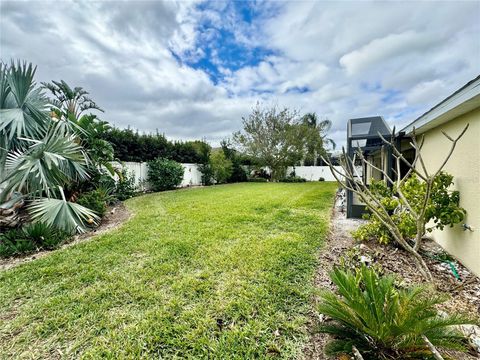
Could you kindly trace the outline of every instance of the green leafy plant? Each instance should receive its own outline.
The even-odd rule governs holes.
[[[63,242],[70,236],[67,232],[60,230],[52,226],[45,223],[39,222],[34,222],[26,225],[21,229],[25,237],[30,240],[38,246],[44,249],[53,249],[57,247]]]
[[[332,282],[336,285],[338,294],[330,291],[324,292],[318,308],[319,312],[329,317],[333,320],[318,327],[320,332],[331,334],[334,338],[326,347],[327,354],[352,354],[352,347],[358,349],[365,359],[375,359],[424,358],[426,354],[430,354],[429,343],[442,348],[463,349],[462,338],[451,326],[472,323],[470,319],[457,315],[441,317],[435,307],[446,299],[423,287],[407,288],[396,288],[394,276],[379,276],[375,270],[363,266],[354,271],[335,268],[330,275]]]
[[[77,204],[81,205],[89,209],[94,211],[98,216],[102,217],[105,215],[107,208],[107,203],[109,202],[110,196],[106,190],[100,188],[81,194],[77,200]]]
[[[114,195],[118,200],[123,201],[128,199],[134,196],[136,192],[135,179],[134,174],[128,174],[127,169],[122,169],[121,174],[115,186]]]
[[[229,160],[221,149],[218,149],[213,151],[210,157],[210,162],[213,172],[213,176],[217,183],[225,183],[229,179],[232,174],[233,170],[233,166],[232,161]]]
[[[401,190],[406,199],[415,212],[419,212],[422,206],[426,206],[425,215],[425,223],[433,222],[433,226],[424,228],[426,232],[430,232],[435,229],[439,229],[443,230],[446,225],[452,227],[463,220],[466,213],[465,209],[459,206],[459,192],[448,190],[453,184],[453,176],[443,171],[438,174],[433,183],[430,195],[425,205],[424,203],[426,188],[425,184],[415,175],[410,176],[402,185]],[[384,181],[373,181],[370,186],[370,190],[374,196],[376,196],[381,206],[385,208],[390,214],[390,218],[394,221],[402,236],[407,239],[413,239],[417,234],[417,224],[409,209],[404,206],[403,202],[392,188],[387,187]],[[356,230],[351,233],[355,239],[362,241],[366,241],[374,239],[382,244],[387,244],[393,239],[392,234],[379,218],[370,214],[363,215],[369,222],[361,226]]]
[[[0,257],[7,257],[25,254],[41,249],[50,250],[56,248],[67,239],[70,237],[70,234],[43,222],[35,222],[24,225],[22,228],[12,229],[4,233],[0,233]]]
[[[175,189],[180,184],[183,179],[184,171],[183,166],[175,161],[161,158],[148,162],[148,175],[147,179],[153,191],[161,191]]]
[[[292,183],[299,183],[306,182],[306,179],[301,177],[295,176],[288,176],[290,177],[286,177],[279,180],[279,182]]]
[[[202,185],[207,186],[213,185],[214,175],[213,169],[210,163],[205,163],[207,164],[199,164],[198,169],[201,173],[201,179]]]
[[[247,181],[247,174],[241,163],[242,162],[242,158],[238,151],[233,148],[231,144],[229,139],[224,139],[226,140],[222,140],[221,145],[222,150],[226,158],[231,161],[232,165],[232,170],[230,175],[227,180],[228,183],[243,182]]]
[[[21,254],[28,253],[35,251],[37,248],[36,244],[32,240],[25,236],[25,233],[20,229],[12,229],[0,234],[0,257],[8,257]]]
[[[259,182],[264,183],[268,182],[268,180],[264,178],[260,177],[253,177],[248,179],[248,182]]]
[[[10,240],[5,237],[4,234],[0,234],[0,257],[3,258],[7,258],[13,256],[16,252],[16,248],[14,243]]]

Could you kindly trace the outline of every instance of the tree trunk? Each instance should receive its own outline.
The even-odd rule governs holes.
[[[24,200],[20,196],[20,198],[8,201],[3,204],[0,204],[0,228],[11,228],[16,227],[20,224],[22,220],[19,211],[24,204]]]

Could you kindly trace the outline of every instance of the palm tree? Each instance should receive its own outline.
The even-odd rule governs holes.
[[[27,63],[13,62],[9,65],[0,64],[0,208],[7,208],[20,199],[27,199],[33,220],[39,220],[69,231],[82,231],[87,223],[95,222],[98,218],[92,211],[77,204],[66,202],[62,187],[73,181],[84,180],[89,177],[86,169],[89,159],[74,133],[64,123],[49,116],[49,103],[41,88],[37,88],[34,78],[36,68]]]
[[[114,159],[114,150],[111,143],[103,139],[103,135],[112,128],[106,121],[99,120],[95,114],[83,114],[88,110],[95,110],[103,112],[103,110],[89,97],[89,93],[81,87],[75,87],[72,89],[64,80],[48,83],[42,83],[43,88],[48,90],[53,95],[53,99],[49,99],[53,116],[61,121],[82,140],[82,144],[89,156],[91,163],[90,172],[92,173],[101,168],[107,169],[113,177],[115,174],[122,178],[122,174],[113,167],[111,163]]]
[[[61,111],[68,120],[72,115],[74,119],[79,119],[81,114],[85,111],[94,109],[103,112],[103,111],[91,98],[87,96],[89,93],[81,87],[76,87],[72,89],[65,81],[61,80],[60,82],[54,81],[51,83],[42,83],[42,86],[50,91],[55,98],[51,101],[53,106]]]
[[[322,142],[320,145],[323,149],[326,146],[331,146],[334,150],[337,144],[331,139],[327,137],[327,132],[331,129],[332,125],[331,120],[325,119],[320,121],[316,113],[312,112],[313,113],[306,113],[301,119],[301,123],[308,127],[316,130],[320,136]],[[315,149],[319,144],[307,144],[307,151],[314,160],[314,165],[316,165],[318,156],[319,155]]]

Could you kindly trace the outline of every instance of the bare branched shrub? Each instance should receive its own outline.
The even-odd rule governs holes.
[[[429,171],[422,156],[422,149],[424,142],[424,135],[418,141],[414,129],[411,138],[410,144],[415,153],[413,161],[408,161],[395,144],[396,135],[394,130],[390,141],[379,134],[385,145],[392,149],[393,163],[393,172],[394,176],[390,176],[384,169],[376,166],[366,159],[361,149],[357,149],[352,157],[348,156],[344,148],[341,163],[342,170],[337,170],[327,159],[323,159],[329,166],[332,173],[340,184],[345,188],[358,195],[372,215],[387,228],[393,239],[404,249],[411,254],[422,275],[428,280],[432,281],[432,276],[423,258],[419,253],[426,232],[426,228],[429,218],[427,212],[432,196],[432,192],[439,176],[453,153],[458,142],[469,128],[468,123],[458,136],[454,138],[442,131],[443,135],[450,141],[450,147],[441,164],[433,171]],[[398,201],[398,206],[402,211],[406,211],[415,223],[416,231],[414,238],[407,238],[391,215],[391,211],[382,203],[382,199],[378,192],[373,191],[360,174],[355,165],[359,161],[368,168],[373,169],[381,173],[386,184],[390,186]],[[406,194],[404,185],[412,175],[417,177],[424,183],[424,191],[420,192],[417,198],[413,199]],[[402,164],[406,165],[409,170],[402,178],[400,169]]]

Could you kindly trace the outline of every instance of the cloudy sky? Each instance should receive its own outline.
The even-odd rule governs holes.
[[[380,114],[391,124],[399,126],[412,120],[480,73],[480,1],[363,2],[318,2],[216,2],[104,1],[11,2],[0,0],[0,54],[2,60],[24,59],[38,65],[37,81],[64,80],[72,85],[84,87],[105,111],[102,117],[119,127],[129,126],[145,131],[159,130],[172,139],[192,139],[205,138],[214,144],[240,128],[242,119],[257,101],[291,107],[303,112],[316,112],[322,118],[329,118],[335,123],[330,136],[340,144],[344,143],[346,119]]]

